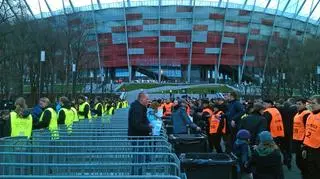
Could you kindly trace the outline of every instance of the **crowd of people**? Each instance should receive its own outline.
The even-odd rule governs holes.
[[[97,96],[91,99],[81,94],[76,100],[70,100],[65,96],[60,97],[57,101],[52,102],[46,97],[40,98],[37,105],[32,108],[28,108],[26,101],[23,97],[17,98],[11,108],[1,114],[0,118],[1,124],[0,128],[1,132],[1,137],[27,136],[28,138],[32,137],[32,130],[37,129],[48,129],[51,133],[52,140],[59,139],[59,126],[61,125],[66,128],[69,133],[72,133],[72,126],[74,122],[78,122],[80,120],[93,120],[102,116],[109,116],[113,115],[116,109],[128,107],[128,102],[117,97],[108,98],[104,98]]]
[[[129,112],[129,135],[136,136],[141,136],[150,135],[153,128],[151,121],[155,120],[164,121],[171,120],[173,127],[173,134],[201,133],[206,134],[209,145],[209,152],[226,153],[233,153],[237,155],[241,172],[244,177],[252,177],[256,179],[279,179],[284,178],[283,170],[282,166],[285,165],[290,171],[292,167],[292,157],[295,152],[296,159],[296,165],[300,169],[302,178],[309,179],[320,178],[320,96],[314,96],[309,99],[295,99],[291,98],[285,101],[280,100],[275,102],[267,99],[257,99],[240,102],[238,95],[234,92],[216,99],[197,99],[186,96],[182,98],[166,99],[149,99],[147,94],[142,92],[138,95],[138,99],[131,105]]]

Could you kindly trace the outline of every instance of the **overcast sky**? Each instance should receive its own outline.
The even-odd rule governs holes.
[[[42,12],[49,12],[44,0],[26,0],[30,6],[35,15],[40,14],[39,2],[40,4]],[[47,0],[48,3],[52,11],[60,10],[63,9],[63,1],[66,7],[70,7],[69,0]],[[304,16],[309,16],[310,10],[314,8],[317,4],[318,0],[306,0],[306,1],[299,15]],[[297,8],[297,4],[299,8],[303,4],[304,0],[291,0],[286,10],[286,12],[290,13],[294,13]],[[71,0],[75,7],[87,6],[91,4],[91,0],[75,0]],[[162,4],[186,4],[190,2],[190,0],[162,0]],[[310,18],[314,20],[318,20],[320,16],[320,2],[319,4]],[[268,3],[269,0],[256,0],[257,6],[261,7],[265,7]],[[278,4],[278,0],[271,0],[268,7],[270,9],[276,9]],[[132,3],[143,1],[148,3],[155,4],[159,0],[131,0]],[[196,3],[203,5],[207,2],[219,2],[219,0],[196,0]],[[289,0],[280,0],[279,9],[283,10]],[[100,0],[101,4],[111,3],[116,2],[122,2],[122,0]],[[245,0],[229,0],[230,3],[240,4],[244,4]],[[255,0],[247,0],[247,8],[252,7]],[[98,0],[92,0],[96,4]],[[223,2],[227,2],[227,0],[223,0]]]

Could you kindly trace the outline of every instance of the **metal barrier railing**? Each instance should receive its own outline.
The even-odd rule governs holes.
[[[163,127],[159,136],[128,136],[128,126],[127,115],[122,115],[117,113],[108,120],[101,118],[89,120],[82,120],[72,125],[72,132],[68,131],[65,125],[59,125],[59,138],[56,140],[51,140],[51,133],[46,129],[34,130],[31,139],[24,137],[12,137],[0,139],[0,178],[119,178],[142,179],[151,178],[176,179],[181,177],[180,168],[180,162],[176,155],[172,153],[172,149],[171,145],[168,141],[168,137]],[[125,112],[128,110],[119,110],[118,112]]]

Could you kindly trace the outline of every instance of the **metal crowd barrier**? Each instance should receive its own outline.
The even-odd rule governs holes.
[[[148,175],[130,176],[123,176],[125,175],[119,176],[110,176],[98,175],[94,176],[90,175],[80,176],[67,176],[68,179],[79,179],[77,178],[84,179],[182,179],[180,178],[186,179],[186,176],[181,174],[181,177],[175,176],[156,175],[151,175],[153,176]],[[65,176],[45,176],[33,175],[29,176],[15,175],[0,175],[0,178],[6,178],[10,179],[12,178],[17,179],[15,178],[30,179],[39,179],[37,178],[46,179],[64,179],[67,177]]]
[[[112,176],[145,175],[163,175],[180,176],[180,170],[179,166],[174,163],[170,162],[148,163],[113,163],[81,163],[77,164],[37,163],[0,163],[0,164],[5,170],[0,170],[0,176],[3,175],[5,179],[7,177],[4,175],[39,175],[48,176],[52,175],[75,176],[88,176],[93,175],[100,176],[98,175],[108,176]]]
[[[172,149],[171,145],[168,141],[168,137],[163,127],[160,136],[127,136],[128,126],[127,116],[119,113],[128,109],[117,111],[111,118],[107,120],[103,117],[90,120],[82,120],[73,124],[71,133],[66,129],[65,125],[59,125],[59,139],[55,140],[51,140],[51,135],[49,130],[34,130],[31,140],[24,137],[12,137],[0,139],[0,178],[102,178],[115,178],[146,179],[150,178],[177,179],[186,177],[180,173],[180,162],[176,155],[172,153]]]
[[[97,152],[112,152],[123,153],[135,151],[143,152],[168,153],[172,152],[172,148],[169,146],[165,145],[159,146],[160,145],[154,146],[72,146],[64,145],[66,146],[46,145],[33,145],[29,144],[31,145],[18,145],[20,146],[12,145],[0,145],[0,152],[27,152],[46,153],[50,152],[57,153],[77,153],[92,152],[90,153]]]

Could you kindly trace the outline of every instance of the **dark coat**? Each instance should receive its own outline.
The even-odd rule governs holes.
[[[171,118],[172,118],[173,126],[173,133],[176,134],[187,134],[187,125],[194,129],[198,126],[192,122],[188,116],[186,111],[185,108],[181,107],[180,107],[173,111]]]
[[[250,138],[251,144],[256,144],[258,143],[257,138],[258,134],[263,131],[267,130],[267,122],[265,118],[261,115],[257,113],[253,113],[246,117],[241,120],[240,124],[239,129],[245,129],[249,131],[251,135],[251,140]]]
[[[253,179],[284,179],[284,177],[282,165],[280,150],[274,150],[273,152],[268,155],[264,156],[260,156],[258,152],[254,151],[252,156],[248,164],[249,167],[252,168],[253,174]]]
[[[152,129],[149,125],[149,122],[147,118],[147,108],[140,103],[140,102],[136,100],[130,106],[128,120],[128,136],[148,136]]]
[[[234,101],[230,101],[228,106],[226,115],[228,123],[228,124],[232,124],[229,122],[232,121],[232,120],[236,122],[237,128],[238,126],[242,116],[243,115],[245,114],[245,110],[243,105],[238,101],[236,100],[232,100]]]

